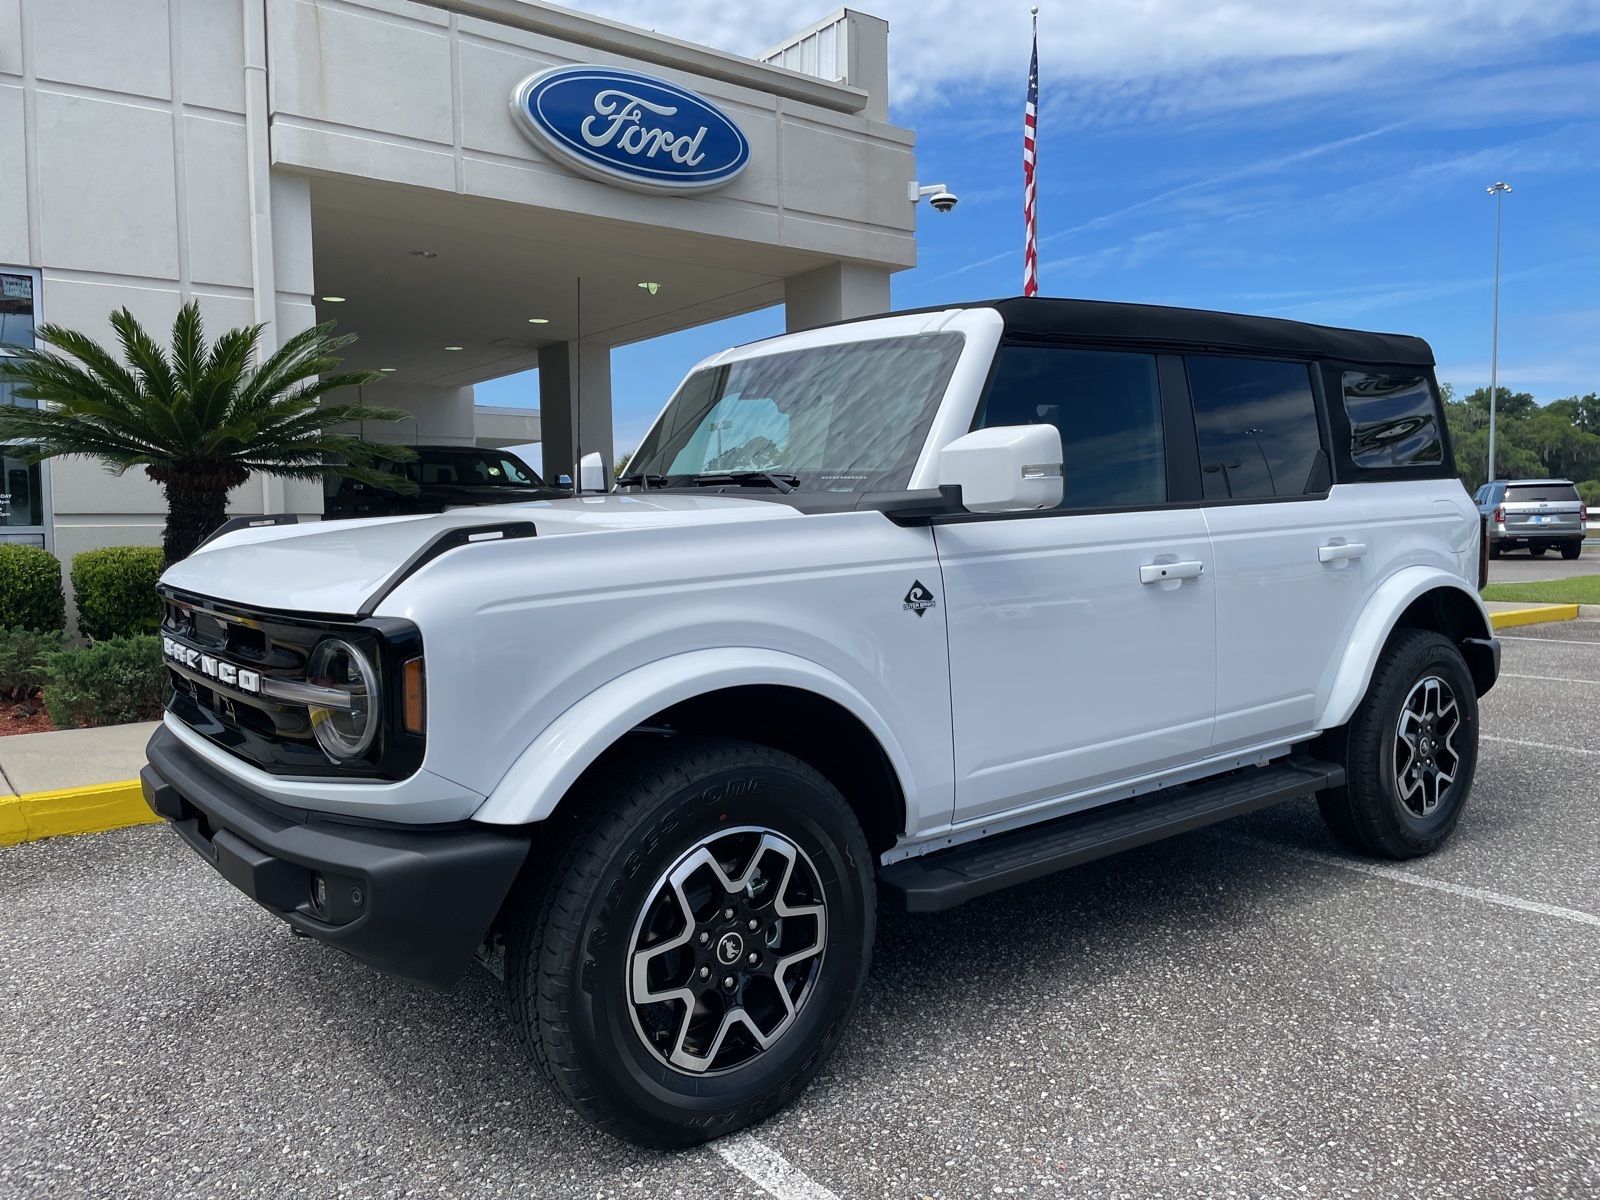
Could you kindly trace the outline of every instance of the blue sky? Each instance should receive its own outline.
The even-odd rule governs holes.
[[[1516,190],[1505,199],[1499,360],[1501,384],[1546,400],[1600,389],[1600,1],[1469,0],[1139,0],[1041,2],[1040,275],[1043,294],[1200,306],[1423,335],[1434,345],[1441,377],[1463,392],[1488,384],[1494,220],[1487,184],[1505,178]],[[891,21],[892,120],[918,131],[918,177],[946,182],[962,199],[954,214],[919,213],[919,266],[894,277],[893,301],[906,307],[1018,293],[1021,279],[1020,130],[1028,51],[1027,4],[888,0],[863,6]],[[629,448],[694,361],[725,346],[782,331],[780,308],[614,351],[613,392],[618,450]],[[580,8],[749,54],[800,26],[791,6],[755,2],[736,34],[726,28],[727,0],[679,0],[669,14],[651,0],[597,0]],[[479,386],[479,403],[534,403],[527,378]]]

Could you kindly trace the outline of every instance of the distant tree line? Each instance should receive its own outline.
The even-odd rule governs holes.
[[[1600,393],[1569,397],[1540,406],[1529,393],[1513,393],[1499,387],[1496,409],[1496,459],[1499,478],[1564,478],[1576,481],[1581,496],[1592,507],[1600,507]],[[1442,389],[1458,472],[1469,490],[1474,492],[1488,480],[1489,388],[1481,387],[1459,400],[1450,384],[1443,384]]]

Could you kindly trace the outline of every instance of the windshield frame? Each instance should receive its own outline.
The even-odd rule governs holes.
[[[620,479],[618,487],[701,491],[710,486],[784,491],[788,486],[813,496],[857,497],[871,492],[905,490],[924,455],[924,448],[970,346],[967,331],[957,328],[909,328],[897,321],[898,328],[885,329],[870,337],[833,338],[824,341],[777,339],[765,353],[718,356],[696,367],[681,383],[646,432]],[[867,347],[889,348],[892,343],[909,350],[935,345],[941,353],[896,460],[887,466],[831,465],[810,469],[779,462],[712,467],[709,458],[698,472],[668,472],[660,468],[675,464],[704,421],[731,398],[728,383],[741,368],[758,371],[777,366],[777,360],[845,354]],[[668,434],[680,403],[701,403],[693,419],[677,421]],[[692,398],[696,389],[705,390],[702,401]],[[866,402],[858,398],[849,402],[856,405]]]

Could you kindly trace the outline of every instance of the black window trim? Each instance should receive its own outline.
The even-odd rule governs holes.
[[[1413,363],[1378,363],[1324,358],[1321,363],[1327,417],[1331,435],[1333,476],[1335,483],[1391,482],[1459,478],[1446,411],[1434,368]],[[1438,414],[1442,455],[1441,463],[1399,467],[1359,467],[1354,462],[1350,450],[1353,432],[1344,403],[1343,376],[1346,372],[1385,373],[1422,377],[1426,381]]]

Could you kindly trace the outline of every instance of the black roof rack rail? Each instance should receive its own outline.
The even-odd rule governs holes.
[[[471,544],[531,537],[537,534],[535,523],[525,519],[460,526],[442,531],[420,547],[384,581],[358,609],[357,615],[362,618],[372,617],[378,605],[406,579],[434,559],[454,549]]]

